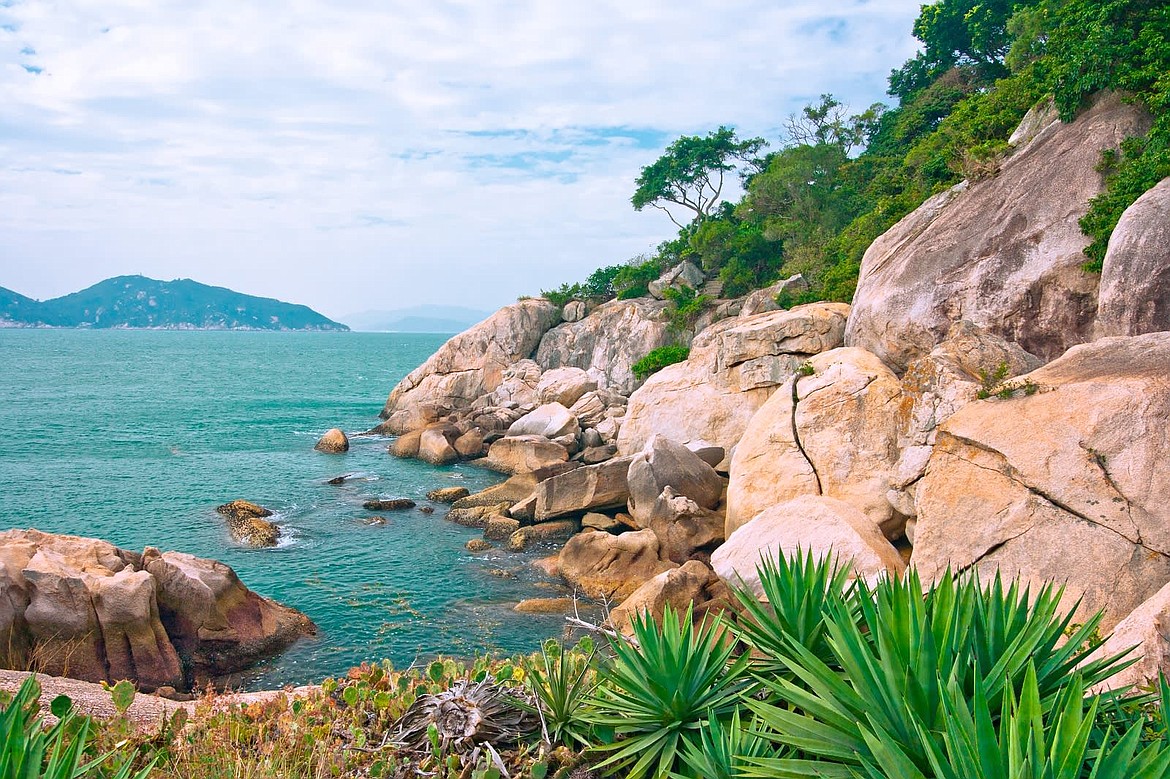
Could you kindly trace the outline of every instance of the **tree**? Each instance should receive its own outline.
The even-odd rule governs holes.
[[[786,129],[790,140],[793,144],[810,146],[831,145],[840,147],[847,156],[853,148],[866,146],[869,138],[876,130],[887,107],[880,103],[874,103],[863,113],[850,116],[847,108],[830,94],[821,94],[820,103],[805,105],[800,116],[791,114],[786,123]]]
[[[724,183],[725,174],[736,169],[738,163],[752,162],[766,143],[762,138],[739,140],[732,129],[722,126],[705,137],[683,136],[672,143],[661,157],[649,166],[644,167],[635,182],[637,188],[630,201],[637,212],[648,206],[664,211],[680,229],[684,227],[667,208],[668,203],[677,205],[694,212],[693,222],[705,219],[719,203]]]

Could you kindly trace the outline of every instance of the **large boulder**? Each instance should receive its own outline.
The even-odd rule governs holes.
[[[680,614],[684,613],[688,608],[700,606],[716,597],[722,596],[724,592],[721,581],[709,567],[696,560],[691,560],[679,567],[665,571],[644,583],[610,613],[607,620],[614,629],[630,635],[633,619],[639,615],[644,615],[661,624],[667,604]]]
[[[783,311],[771,311],[744,318],[722,320],[696,335],[687,360],[656,372],[630,398],[628,411],[620,427],[618,442],[620,454],[632,454],[640,450],[656,432],[683,443],[701,439],[732,451],[754,414],[809,356],[841,346],[850,307],[837,303],[814,303]]]
[[[666,313],[667,303],[641,298],[624,301],[616,300],[601,305],[583,320],[558,326],[548,331],[541,340],[534,359],[545,371],[567,366],[587,370],[597,379],[599,386],[628,396],[638,384],[632,369],[633,364],[654,349],[671,343],[672,338]]]
[[[458,431],[448,428],[439,427],[425,430],[420,437],[418,450],[416,456],[423,461],[436,465],[443,465],[455,462],[459,459],[459,455],[451,443],[457,439]]]
[[[1107,338],[1071,349],[1063,357],[1014,381],[1014,396],[969,404],[940,426],[936,444],[916,493],[918,514],[913,561],[927,581],[947,570],[977,569],[985,578],[997,571],[1035,583],[1052,580],[1068,585],[1068,603],[1081,598],[1080,615],[1104,609],[1106,630],[1170,581],[1170,469],[1164,467],[1170,436],[1170,332],[1126,338]]]
[[[596,391],[598,387],[597,381],[581,368],[568,367],[550,369],[542,375],[536,389],[537,397],[540,403],[558,403],[565,407],[573,406],[585,393]]]
[[[671,486],[666,486],[652,504],[643,506],[640,516],[634,517],[638,525],[652,529],[659,540],[661,559],[683,564],[701,551],[709,551],[724,541],[724,515],[704,507],[685,495],[679,495]]]
[[[809,286],[802,274],[797,274],[767,287],[751,292],[743,299],[737,316],[748,317],[765,312],[779,310],[781,307],[777,299],[778,297],[808,290]]]
[[[569,457],[568,451],[565,447],[542,436],[525,435],[502,438],[494,442],[489,448],[487,458],[483,461],[485,466],[498,471],[513,474],[534,471],[567,461]]]
[[[649,283],[648,288],[649,294],[653,297],[660,300],[666,298],[666,289],[678,289],[684,287],[693,290],[701,289],[706,279],[702,271],[690,261],[684,261],[666,271],[656,280]]]
[[[558,402],[552,402],[543,405],[520,418],[510,426],[507,432],[507,436],[518,436],[533,435],[553,439],[567,435],[574,435],[581,430],[578,421],[565,406]]]
[[[711,555],[711,564],[716,573],[731,586],[748,588],[758,596],[763,595],[756,567],[762,560],[811,552],[817,558],[831,557],[839,564],[850,564],[852,576],[871,581],[888,574],[899,575],[906,569],[900,555],[866,516],[849,504],[830,497],[807,495],[768,508],[743,526]]]
[[[672,488],[675,494],[687,497],[704,509],[714,509],[721,500],[724,484],[722,479],[709,464],[685,446],[660,435],[653,435],[642,451],[631,457],[627,474],[630,514],[644,527],[654,510],[655,503],[666,487]]]
[[[1170,330],[1170,178],[1166,178],[1145,193],[1124,212],[1111,236],[1101,275],[1096,330],[1097,337],[1134,335]]]
[[[620,458],[589,466],[584,466],[540,482],[536,487],[535,520],[542,521],[563,516],[610,508],[624,507],[629,499],[627,476],[632,458]]]
[[[33,530],[11,530],[0,534],[0,635],[6,639],[9,663],[35,663],[46,673],[98,682],[130,679],[145,691],[164,686],[187,689],[196,681],[237,671],[260,659],[274,655],[298,637],[313,630],[311,622],[300,613],[263,599],[242,585],[228,566],[176,553],[161,554],[150,547],[141,556],[99,540],[48,534]],[[201,602],[224,619],[192,619]],[[172,569],[177,565],[203,581],[197,588]],[[160,561],[165,557],[176,562],[163,565]]]
[[[1101,659],[1133,650],[1130,657],[1137,662],[1103,682],[1102,687],[1110,689],[1131,686],[1135,687],[1156,684],[1160,673],[1170,678],[1170,583],[1160,589],[1117,624],[1102,646],[1095,651],[1091,659]]]
[[[1054,120],[1007,159],[996,176],[977,182],[966,182],[932,198],[873,242],[864,255],[845,344],[870,350],[899,372],[942,340],[953,322],[967,318],[1048,361],[1091,337],[1097,303],[1097,277],[1082,270],[1087,239],[1077,224],[1092,198],[1103,190],[1103,175],[1097,170],[1102,150],[1118,148],[1124,138],[1145,133],[1151,120],[1140,108],[1123,103],[1117,95],[1104,95],[1070,125]]]
[[[274,515],[272,511],[260,505],[244,500],[235,500],[216,507],[216,512],[225,517],[231,537],[238,543],[261,548],[275,546],[280,538],[280,528],[266,518]]]
[[[391,392],[381,413],[384,423],[378,427],[381,432],[399,434],[422,427],[426,424],[447,415],[452,410],[469,408],[474,401],[496,389],[503,380],[505,371],[517,361],[531,357],[547,330],[560,320],[560,309],[545,299],[528,299],[503,308],[484,321],[447,341],[434,355],[404,378]]]
[[[864,350],[845,347],[811,357],[804,369],[770,399],[752,419],[732,458],[727,500],[726,537],[767,508],[802,495],[822,495],[843,500],[863,512],[890,537],[899,536],[904,519],[896,514],[885,497],[898,463],[899,407],[901,388],[898,378],[874,355]]]
[[[647,529],[615,535],[600,531],[585,531],[571,538],[561,550],[558,560],[559,572],[569,584],[589,597],[622,601],[649,579],[676,566],[658,559],[659,543],[653,531]]]

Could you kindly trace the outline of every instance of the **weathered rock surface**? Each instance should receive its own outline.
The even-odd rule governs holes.
[[[917,492],[918,520],[912,561],[928,581],[949,566],[956,570],[976,569],[985,577],[997,570],[1036,583],[1050,579],[1067,584],[1069,603],[1082,596],[1081,615],[1104,609],[1106,631],[1170,580],[1170,470],[1164,466],[1170,438],[1170,332],[1126,338],[1109,338],[1073,348],[1059,359],[1018,379],[1038,388],[1034,395],[1019,391],[1009,400],[993,399],[967,405],[940,427],[937,442]]]
[[[520,360],[531,357],[547,330],[560,320],[560,309],[545,299],[529,299],[501,309],[486,320],[449,340],[421,366],[410,373],[391,391],[381,415],[385,422],[378,428],[384,433],[399,434],[422,427],[456,409],[466,409],[477,399],[495,390],[502,383],[504,371]]]
[[[666,486],[655,500],[642,510],[641,516],[634,517],[640,526],[651,528],[660,541],[660,558],[682,564],[692,558],[698,551],[709,551],[724,540],[725,516],[721,513],[709,510],[688,497],[677,493],[672,486]]]
[[[632,454],[640,450],[655,432],[684,443],[701,439],[730,451],[739,440],[753,415],[810,355],[841,346],[849,307],[843,304],[817,303],[740,319],[729,319],[717,323],[695,336],[688,359],[657,372],[630,397],[628,411],[620,427],[617,440],[620,454]]]
[[[498,514],[488,518],[484,527],[484,538],[489,540],[498,541],[506,541],[512,534],[520,529],[520,522],[513,518]]]
[[[1097,337],[1138,335],[1153,332],[1170,330],[1170,178],[1166,178],[1146,192],[1123,213],[1111,236],[1101,275],[1096,330]]]
[[[521,613],[540,614],[571,612],[574,605],[573,599],[568,597],[557,597],[555,598],[535,598],[522,600],[514,607],[514,611]]]
[[[452,508],[466,508],[503,503],[511,505],[524,500],[532,495],[538,483],[547,479],[578,467],[577,463],[561,462],[548,467],[530,471],[516,473],[503,482],[455,501]]]
[[[95,539],[48,534],[33,530],[12,530],[0,533],[0,631],[11,663],[36,662],[45,672],[97,682],[130,679],[147,691],[166,686],[187,690],[195,680],[230,673],[277,652],[314,628],[304,615],[264,599],[244,587],[226,565],[173,552],[163,555],[150,547],[141,555]]]
[[[521,552],[530,549],[533,545],[568,539],[577,533],[581,528],[580,521],[566,519],[552,521],[521,527],[509,535],[507,542],[507,550],[515,552]]]
[[[534,471],[567,461],[569,457],[568,451],[565,447],[542,436],[525,435],[502,438],[493,443],[489,448],[487,457],[484,463],[487,467],[506,473],[513,474]]]
[[[684,261],[666,271],[656,280],[649,283],[648,288],[649,294],[653,297],[660,300],[665,298],[665,289],[678,289],[684,287],[694,290],[700,289],[706,280],[702,271],[690,261]]]
[[[995,178],[958,186],[927,201],[875,241],[865,253],[845,344],[870,350],[900,372],[914,359],[930,352],[955,321],[967,318],[1048,361],[1091,336],[1097,304],[1097,278],[1081,270],[1087,240],[1077,225],[1091,198],[1103,191],[1102,175],[1095,170],[1103,149],[1116,149],[1125,137],[1144,134],[1151,120],[1137,107],[1123,104],[1116,95],[1104,95],[1070,125],[1054,121],[1005,161]]]
[[[388,499],[371,499],[363,502],[363,506],[366,510],[379,511],[402,510],[414,508],[416,505],[415,501],[405,498],[390,498]]]
[[[692,560],[677,568],[663,572],[644,583],[610,613],[608,621],[617,631],[630,634],[632,621],[638,614],[646,614],[660,625],[666,605],[670,605],[677,613],[683,614],[688,607],[697,606],[712,599],[713,592],[722,593],[721,582],[714,572],[700,561]]]
[[[557,403],[565,407],[571,407],[586,393],[596,391],[598,387],[597,381],[584,370],[574,367],[562,367],[550,369],[542,375],[536,389],[537,400],[542,404]]]
[[[756,565],[764,558],[776,559],[778,555],[793,556],[799,551],[823,558],[831,554],[838,563],[851,563],[853,576],[870,581],[887,574],[899,575],[906,569],[901,557],[868,517],[849,504],[830,497],[805,495],[769,508],[744,525],[711,555],[711,566],[730,586],[743,586],[762,596]]]
[[[349,447],[349,442],[345,433],[338,428],[332,428],[322,435],[313,448],[319,451],[326,453],[343,453],[348,451]]]
[[[668,486],[676,496],[684,496],[703,509],[711,509],[718,505],[722,496],[724,482],[711,466],[685,446],[656,433],[649,440],[642,451],[630,457],[627,475],[630,513],[639,524],[647,526],[659,497]]]
[[[592,466],[584,466],[540,482],[535,489],[536,498],[535,519],[542,521],[571,514],[600,509],[624,507],[629,497],[627,477],[631,458],[617,458]]]
[[[582,532],[571,538],[562,549],[558,559],[559,572],[569,584],[590,597],[623,600],[645,582],[662,572],[677,566],[661,561],[658,556],[658,541],[653,531],[648,529],[613,535],[607,532],[593,531]]]
[[[417,458],[438,466],[456,462],[460,456],[451,443],[457,438],[457,431],[446,428],[431,428],[423,431],[419,440]]]
[[[452,504],[461,499],[469,496],[470,492],[466,487],[458,486],[438,488],[428,492],[426,496],[428,500],[443,503],[447,503]]]
[[[485,437],[483,432],[479,427],[475,427],[460,435],[454,442],[453,447],[460,458],[468,459],[477,458],[484,454],[485,448]]]
[[[1170,584],[1166,584],[1114,627],[1112,634],[1098,650],[1092,655],[1091,659],[1100,659],[1134,649],[1130,657],[1137,659],[1136,663],[1107,680],[1102,686],[1108,689],[1156,684],[1159,674],[1165,674],[1170,679]]]
[[[811,357],[808,370],[773,395],[753,418],[733,455],[727,497],[727,538],[766,508],[802,495],[824,495],[848,502],[868,516],[873,524],[896,538],[905,519],[896,515],[885,497],[898,464],[899,404],[902,389],[897,378],[876,356],[861,349],[844,347]]]
[[[551,402],[543,405],[520,418],[509,427],[507,435],[512,437],[530,435],[553,439],[566,435],[574,435],[581,430],[578,421],[566,407],[558,402]]]
[[[563,324],[548,331],[541,341],[534,359],[545,371],[566,366],[589,370],[597,379],[599,386],[628,396],[638,384],[631,366],[652,350],[671,342],[664,302],[640,298],[622,301],[616,300],[601,305],[586,318],[578,322]]]
[[[388,452],[396,457],[405,458],[413,458],[417,457],[420,445],[421,437],[424,431],[420,429],[407,432],[397,437],[389,447]]]
[[[458,503],[446,515],[447,519],[463,526],[477,528],[486,528],[491,519],[498,516],[506,516],[509,506],[508,502],[491,505],[480,505],[469,507],[459,507]]]
[[[777,301],[777,297],[785,293],[792,293],[808,290],[808,283],[801,274],[796,274],[768,287],[751,292],[743,299],[737,316],[748,317],[765,312],[779,310],[781,307]]]
[[[217,507],[216,511],[225,517],[230,534],[236,542],[257,547],[268,547],[275,546],[280,536],[279,526],[263,518],[274,515],[272,511],[257,504],[242,500],[235,500]]]

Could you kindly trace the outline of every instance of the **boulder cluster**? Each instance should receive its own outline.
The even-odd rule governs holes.
[[[616,602],[609,621],[623,628],[634,612],[694,603],[698,613],[727,606],[728,586],[753,587],[760,558],[801,549],[850,561],[856,577],[890,576],[913,564],[927,583],[948,569],[990,578],[998,572],[1030,583],[1059,582],[1079,615],[1104,610],[1103,627],[1144,646],[1146,673],[1170,654],[1162,625],[1170,616],[1170,366],[1170,178],[1151,189],[1122,216],[1099,275],[1086,270],[1078,219],[1105,184],[1096,166],[1101,153],[1148,126],[1149,116],[1107,94],[1069,125],[1041,107],[1027,117],[996,177],[960,185],[927,201],[868,248],[852,305],[821,302],[784,309],[781,304],[804,283],[798,276],[739,300],[716,300],[688,334],[670,332],[662,288],[680,284],[717,292],[692,266],[663,275],[647,298],[604,303],[522,300],[451,340],[390,393],[379,431],[396,436],[391,452],[441,463],[469,458],[511,475],[505,483],[455,501],[449,518],[484,529],[485,540],[521,550],[552,539],[567,539],[550,567],[584,595]],[[650,350],[681,338],[690,344],[689,357],[639,383],[631,366]]]
[[[177,552],[162,552],[150,546],[141,553],[124,550],[101,540],[43,533],[35,530],[11,530],[0,533],[0,643],[5,649],[5,668],[32,668],[43,673],[95,682],[131,679],[145,692],[168,687],[182,692],[213,678],[239,671],[261,659],[277,654],[299,637],[316,632],[312,622],[302,613],[261,597],[244,586],[229,565]]]

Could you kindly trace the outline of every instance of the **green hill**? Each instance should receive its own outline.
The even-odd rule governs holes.
[[[166,282],[139,276],[121,276],[105,280],[81,291],[41,302],[0,287],[0,322],[9,326],[32,326],[116,328],[288,330],[349,330],[346,326],[331,320],[305,306],[243,294],[225,288],[206,285],[187,279]]]

